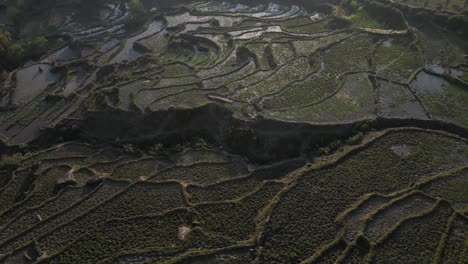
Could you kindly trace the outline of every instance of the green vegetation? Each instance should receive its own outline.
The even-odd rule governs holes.
[[[372,28],[381,28],[400,29],[405,28],[405,23],[403,14],[400,10],[391,6],[378,1],[360,0],[347,0],[342,2],[341,6],[345,8],[348,12],[353,13],[346,19],[350,19],[355,27]]]
[[[8,0],[0,5],[0,203],[0,263],[98,263],[467,263],[468,157],[467,83],[468,79],[467,2],[459,0],[362,0],[316,1],[301,0],[273,2],[237,1],[58,0]]]
[[[19,66],[23,63],[30,58],[36,58],[44,53],[48,48],[48,40],[42,36],[33,38],[32,40],[22,41],[15,38],[10,31],[0,29],[0,57],[5,58],[1,62],[2,69],[11,70]]]
[[[374,214],[371,219],[366,225],[365,231],[363,233],[369,240],[376,243],[385,238],[386,235],[396,226],[397,226],[402,219],[413,217],[425,212],[431,209],[435,202],[435,200],[419,193],[415,193],[399,199],[394,202],[389,204]]]
[[[350,20],[353,24],[354,27],[363,28],[383,28],[383,25],[369,15],[369,13],[365,10],[364,6],[359,6],[358,8],[357,6],[355,13],[347,17],[346,18]]]
[[[459,163],[466,158],[468,148],[464,143],[462,148],[458,142],[451,139],[425,133],[407,132],[389,134],[358,154],[351,157],[333,167],[324,168],[310,173],[298,179],[296,184],[282,197],[281,201],[274,210],[266,229],[265,245],[258,257],[261,262],[275,262],[296,261],[312,255],[324,242],[332,240],[337,235],[334,222],[340,212],[349,207],[365,194],[372,192],[382,192],[386,194],[407,188],[418,179],[436,172],[441,165],[451,163],[450,152],[457,157],[460,152]],[[411,145],[415,148],[408,157],[402,158],[392,150],[392,145],[405,144]]]
[[[7,170],[11,171],[16,169],[19,166],[22,159],[21,155],[17,154],[11,156],[9,155],[4,155],[0,157],[0,171],[3,170]]]
[[[242,196],[252,192],[260,186],[263,182],[267,181],[280,179],[295,169],[299,168],[304,162],[295,160],[273,165],[265,168],[259,168],[245,176],[229,180],[203,187],[192,185],[188,186],[187,190],[191,198],[191,202],[198,203],[211,201],[212,202],[224,200],[233,200],[238,199]]]
[[[272,109],[297,108],[301,106],[306,106],[320,103],[328,97],[332,95],[339,89],[342,84],[340,78],[345,77],[347,73],[366,71],[369,67],[368,62],[366,59],[369,55],[369,42],[367,38],[359,36],[346,40],[332,47],[328,52],[324,54],[323,63],[324,69],[317,75],[313,74],[313,78],[308,78],[303,81],[298,81],[291,84],[280,92],[271,97],[266,98],[264,102],[265,108]],[[349,48],[353,49],[352,53],[349,52]],[[367,91],[365,94],[368,95]]]
[[[388,236],[384,241],[375,248],[375,253],[374,261],[381,263],[393,263],[397,262],[416,263],[426,263],[430,262],[437,247],[442,233],[444,232],[446,224],[453,212],[446,203],[440,202],[431,213],[424,214],[421,216],[404,221],[392,232]],[[424,254],[413,254],[413,250],[420,252],[424,252]]]
[[[461,262],[467,261],[466,250],[466,239],[468,222],[466,217],[457,214],[451,223],[448,229],[448,234],[446,234],[448,237],[445,242],[445,247],[443,248],[439,259],[444,262],[448,263],[452,263]],[[458,252],[463,252],[466,254],[461,254]]]
[[[199,163],[188,166],[176,166],[168,168],[162,171],[155,176],[152,180],[158,180],[156,181],[167,180],[179,180],[187,182],[192,183],[203,185],[242,175],[247,173],[247,169],[242,162],[233,162],[231,163]]]
[[[250,236],[254,234],[256,226],[256,218],[260,212],[278,192],[283,186],[284,184],[273,182],[263,184],[255,193],[242,198],[239,201],[197,205],[195,208],[201,215],[195,219],[201,227],[212,233],[227,237],[235,241],[247,240]]]
[[[264,249],[254,252],[259,261],[293,261],[311,256],[320,245],[333,239],[336,233],[334,219],[341,219],[338,215],[349,208],[365,194],[371,192],[390,193],[408,188],[426,176],[462,165],[468,156],[468,147],[458,139],[433,132],[410,130],[389,133],[335,165],[299,172],[299,176],[289,188],[286,182],[304,168],[301,160],[293,160],[257,168],[249,172],[241,163],[232,157],[226,162],[207,163],[203,160],[216,158],[202,149],[170,159],[185,164],[164,168],[151,179],[159,182],[149,182],[135,176],[140,169],[146,170],[145,162],[154,166],[145,173],[153,173],[155,160],[147,158],[108,164],[113,167],[111,177],[136,181],[132,184],[110,180],[97,181],[84,186],[68,187],[54,195],[55,179],[68,171],[70,167],[45,162],[33,185],[27,184],[31,190],[21,203],[0,215],[0,252],[8,255],[15,248],[26,246],[33,237],[39,253],[46,251],[51,255],[39,263],[87,263],[105,259],[117,259],[132,255],[154,260],[163,249],[182,253],[193,248],[220,248],[236,245],[236,241],[252,242],[262,228],[265,239]],[[378,242],[373,250],[362,246],[362,239],[353,235],[360,246],[345,246],[341,240],[318,255],[319,259],[362,259],[372,252],[373,258],[380,259],[383,255],[379,253],[393,235],[409,222],[422,223],[418,220],[403,220],[428,214],[436,199],[417,192],[400,198],[376,200],[370,198],[369,209],[357,213],[362,219],[350,226],[349,234],[360,231],[374,243]],[[429,195],[445,199],[462,210],[467,198],[463,196],[464,180],[455,174],[431,180],[417,188]],[[67,144],[61,147],[29,155],[29,159],[39,161],[61,156],[60,162],[90,166],[103,163],[102,159],[77,163],[72,157],[80,157],[86,153],[95,153],[89,146],[78,144]],[[364,133],[360,132],[345,140],[346,145],[359,146],[364,139]],[[182,226],[189,226],[188,238],[179,239]],[[100,152],[110,159],[114,159],[115,148]],[[330,146],[335,151],[344,145],[340,140]],[[13,180],[20,175],[28,176],[31,171],[15,172]],[[266,213],[271,211],[270,221],[263,222]],[[137,150],[135,146],[126,155],[134,155]],[[344,181],[347,187],[335,188]],[[409,153],[401,145],[411,146]],[[103,252],[99,244],[106,244]],[[390,244],[390,249],[401,250]],[[463,184],[459,189],[451,187]],[[19,188],[9,183],[10,188]],[[207,186],[194,185],[198,182]]]
[[[468,124],[468,120],[464,110],[464,104],[468,98],[468,91],[464,87],[457,84],[448,82],[443,79],[436,76],[420,74],[418,78],[427,78],[426,80],[434,81],[433,89],[426,89],[422,87],[427,86],[423,80],[420,85],[417,79],[413,84],[413,88],[423,104],[431,115],[441,120],[445,120],[455,122],[467,128]]]
[[[466,192],[468,183],[466,179],[468,175],[466,171],[464,171],[459,173],[438,179],[430,182],[420,187],[420,191],[421,190],[430,195],[443,198],[444,199],[451,202],[455,208],[460,210],[462,213],[468,209],[466,206],[466,201],[468,201],[468,193]]]

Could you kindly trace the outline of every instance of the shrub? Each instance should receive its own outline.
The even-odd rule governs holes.
[[[21,160],[21,155],[19,154],[15,154],[11,156],[7,155],[3,155],[0,159],[0,170],[14,170],[18,167]]]
[[[202,138],[197,138],[195,139],[193,144],[195,148],[200,148],[204,149],[208,147],[208,145],[206,141]]]
[[[330,149],[333,151],[340,149],[343,145],[343,143],[339,140],[335,140],[337,141],[333,141],[330,145]]]
[[[171,149],[171,152],[174,153],[179,153],[184,151],[186,147],[184,145],[180,144],[178,144],[174,145]]]
[[[346,142],[347,145],[356,145],[360,143],[363,137],[363,133],[362,132],[358,132],[358,133],[348,139]]]
[[[328,27],[333,30],[345,28],[350,27],[352,23],[350,20],[340,17],[335,17],[329,22]]]
[[[366,1],[364,7],[365,10],[376,19],[385,23],[390,27],[396,29],[402,29],[406,27],[404,17],[401,11],[394,7],[388,5],[373,1]]]
[[[48,40],[43,36],[38,36],[33,39],[30,44],[30,49],[32,49],[32,51],[36,53],[42,51],[46,49],[48,42]]]
[[[9,7],[7,10],[7,17],[11,19],[11,20],[17,22],[20,17],[20,10],[18,8],[14,7]]]
[[[163,155],[164,153],[164,147],[161,143],[157,143],[159,144],[156,144],[150,147],[150,148],[148,152],[151,155],[156,156]]]
[[[328,147],[323,147],[319,149],[320,155],[328,155],[330,152],[330,148]]]

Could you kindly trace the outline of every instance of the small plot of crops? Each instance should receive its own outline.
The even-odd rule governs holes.
[[[186,166],[192,165],[198,163],[204,163],[213,162],[213,163],[220,162],[218,163],[234,160],[238,157],[234,156],[227,156],[222,152],[217,150],[209,149],[189,149],[178,155],[174,157],[174,162],[179,165]]]
[[[301,40],[292,40],[291,42],[298,56],[307,56],[314,53],[319,49],[323,47],[326,47],[332,44],[343,40],[353,35],[349,33],[337,33],[332,35],[306,40],[307,39]]]
[[[307,16],[299,16],[301,17],[292,18],[280,21],[280,25],[281,27],[286,29],[286,28],[304,25],[307,25],[312,24],[310,23],[314,21],[309,17]],[[279,23],[278,22],[274,22],[277,23]]]
[[[351,245],[343,254],[340,259],[343,263],[356,264],[362,263],[366,261],[367,254],[369,253],[369,248],[366,247],[366,244],[362,245],[358,244],[354,245]]]
[[[263,70],[267,70],[272,68],[271,67],[269,59],[266,53],[266,49],[268,46],[268,44],[264,42],[252,42],[245,44],[246,48],[254,54],[255,54],[257,63],[258,63],[258,67]]]
[[[407,51],[390,64],[386,68],[379,72],[379,76],[393,81],[400,82],[407,82],[411,78],[414,73],[422,67],[420,55],[414,50],[412,51]]]
[[[190,196],[190,201],[193,203],[198,203],[212,201],[231,200],[238,199],[242,196],[252,192],[257,188],[265,181],[279,179],[286,176],[290,172],[304,164],[300,161],[290,161],[284,163],[271,165],[265,168],[259,168],[246,176],[225,181],[215,184],[202,187],[194,185],[189,185],[187,191]]]
[[[458,65],[464,62],[464,55],[466,52],[466,44],[465,40],[445,32],[444,30],[439,27],[429,24],[426,27],[422,28],[420,32],[415,33],[419,40],[418,44],[421,50],[421,57],[423,58],[425,65]]]
[[[374,55],[374,59],[378,76],[393,81],[406,83],[416,71],[422,68],[423,64],[423,60],[421,55],[416,47],[408,42],[412,40],[402,38],[404,39],[391,39],[383,41],[375,50]]]
[[[90,146],[74,143],[68,143],[57,146],[45,151],[39,152],[26,159],[23,166],[31,166],[19,171],[14,172],[12,179],[2,192],[3,197],[2,201],[6,204],[10,203],[8,210],[4,210],[0,217],[0,222],[4,224],[9,220],[22,216],[24,210],[28,208],[39,208],[46,206],[43,213],[39,209],[36,211],[30,211],[27,222],[35,218],[34,222],[38,222],[50,215],[48,211],[58,212],[57,208],[64,209],[64,205],[57,205],[55,209],[47,207],[49,203],[62,202],[61,196],[64,195],[63,202],[70,205],[66,198],[71,190],[65,189],[62,194],[61,189],[69,185],[77,185],[76,194],[80,193],[84,195],[92,189],[86,187],[87,183],[99,177],[94,171],[89,169],[87,166],[101,162],[114,159],[118,157],[115,149],[110,148],[99,150]],[[12,193],[17,193],[14,197]],[[13,202],[16,203],[13,207]]]
[[[403,219],[415,216],[429,210],[435,204],[435,199],[417,193],[400,199],[388,205],[374,214],[367,224],[365,229],[364,234],[370,241],[377,242],[383,238],[387,233]]]
[[[324,19],[318,22],[305,24],[303,23],[308,21],[307,20],[303,21],[297,21],[286,23],[281,23],[280,25],[284,28],[286,32],[294,33],[311,34],[320,33],[330,31],[329,25],[329,21],[328,19]]]
[[[447,10],[456,13],[460,13],[464,8],[465,4],[465,0],[449,0],[447,6]]]
[[[15,204],[15,202],[21,200],[21,198],[24,198],[24,195],[31,187],[32,182],[34,181],[33,170],[29,168],[22,170],[13,172],[12,178],[6,186],[1,190],[0,195],[0,211],[2,212],[6,210]]]
[[[7,242],[1,242],[3,243],[0,249],[0,252],[7,253],[14,249],[25,245],[34,239],[50,233],[57,229],[58,227],[71,221],[87,212],[114,195],[123,190],[127,187],[128,183],[124,182],[117,182],[106,180],[99,186],[97,190],[93,191],[92,195],[88,196],[81,200],[75,205],[58,212],[55,216],[48,219],[43,219],[40,224],[31,229],[26,229],[27,226],[24,226],[25,230],[17,234]]]
[[[410,0],[406,1],[398,0],[399,1],[395,1],[397,2],[410,5],[416,7],[424,7],[424,6],[427,1],[425,0]]]
[[[409,118],[427,119],[427,114],[425,110],[421,104],[411,92],[410,87],[403,85],[381,80],[383,81],[378,81],[379,89],[379,109],[380,115],[386,117]]]
[[[263,103],[266,109],[273,109],[296,108],[302,106],[306,106],[318,103],[335,93],[339,89],[343,76],[347,73],[359,72],[368,70],[369,46],[368,39],[364,36],[358,36],[354,38],[340,43],[325,52],[322,61],[324,65],[317,73],[312,75],[303,81],[294,83],[290,83],[288,87],[280,92],[272,96],[265,99]],[[351,47],[352,52],[348,52]]]
[[[202,83],[203,89],[211,90],[212,89],[220,88],[220,87],[229,85],[235,82],[244,80],[247,77],[256,72],[256,69],[255,62],[252,61],[247,64],[242,67],[242,68],[234,70],[234,71],[225,75],[217,76],[214,77],[209,79],[205,79]]]
[[[141,180],[141,176],[142,177],[146,178],[158,170],[161,165],[158,161],[150,158],[146,158],[148,159],[144,159],[133,161],[126,163],[122,164],[114,168],[113,172],[110,177],[114,179],[123,180]]]
[[[235,70],[242,68],[244,64],[249,62],[248,61],[249,57],[242,57],[242,59],[238,57],[237,58],[236,52],[232,51],[229,51],[232,53],[227,53],[228,55],[221,61],[212,67],[211,68],[203,69],[197,72],[197,76],[200,78],[205,79],[210,77],[224,75],[229,73]]]
[[[327,248],[323,249],[320,253],[321,253],[319,257],[313,258],[314,263],[315,262],[320,263],[334,263],[339,260],[340,256],[346,251],[347,244],[342,240],[338,240],[340,241],[335,242],[334,241],[332,245],[327,245]],[[294,257],[294,253],[290,253],[290,258]],[[311,259],[307,259],[311,261],[313,261]]]
[[[90,190],[79,188],[66,188],[53,199],[47,201],[42,205],[32,208],[27,209],[17,216],[13,218],[7,219],[10,221],[2,221],[2,229],[0,237],[0,240],[13,236],[30,227],[58,213],[83,199],[89,194]]]
[[[145,83],[146,88],[145,86],[142,90],[160,89],[165,88],[169,88],[186,85],[195,84],[199,82],[200,80],[199,78],[193,75],[186,75],[188,76],[178,77],[163,77],[153,84],[151,84],[151,82],[148,84]]]
[[[407,49],[407,44],[399,40],[389,39],[384,41],[375,49],[374,54],[375,62],[377,66],[377,70],[381,70],[393,63],[401,56],[403,56],[403,52]]]
[[[231,91],[240,91],[244,88],[255,85],[267,79],[271,76],[275,74],[275,70],[267,70],[263,71],[257,71],[254,73],[234,82],[227,84],[226,87]]]
[[[174,39],[169,42],[167,51],[161,56],[161,60],[170,62],[173,61],[183,62],[192,67],[203,68],[208,68],[214,66],[218,59],[220,55],[218,53],[218,48],[214,42],[209,41],[202,38],[197,38],[193,37],[189,38],[185,38],[181,37],[180,39]]]
[[[344,217],[343,222],[346,224],[345,231],[343,238],[348,242],[353,242],[361,233],[366,222],[373,212],[375,212],[387,204],[392,198],[391,196],[383,196],[375,194],[371,195],[357,206],[357,208],[354,208]]]
[[[21,202],[21,204],[10,208],[7,212],[3,212],[3,217],[0,217],[0,219],[10,218],[16,215],[21,209],[25,208],[38,206],[46,200],[54,196],[57,189],[57,182],[60,178],[64,176],[69,172],[71,168],[67,166],[61,166],[57,167],[54,167],[36,176],[34,180],[31,185],[31,189],[27,190],[27,194]]]
[[[201,92],[197,90],[188,90],[169,97],[163,97],[158,99],[154,101],[148,106],[151,111],[156,111],[167,110],[170,108],[181,107],[192,108],[201,105],[209,101],[208,100],[205,95]]]
[[[132,99],[135,97],[134,93],[145,86],[145,83],[149,83],[151,81],[138,80],[133,82],[126,84],[123,85],[118,88],[119,92],[119,107],[123,109],[128,110],[130,109],[132,103]]]
[[[101,175],[110,175],[114,169],[116,167],[119,165],[130,161],[136,159],[136,157],[128,156],[121,156],[123,157],[118,157],[118,158],[107,161],[93,163],[93,164],[88,166],[88,168]]]
[[[157,34],[151,36],[137,41],[136,43],[138,43],[142,45],[146,48],[157,54],[163,54],[167,49],[168,37],[170,36],[167,30],[163,30]]]
[[[183,206],[182,193],[180,185],[171,183],[160,184],[148,183],[138,183],[128,187],[122,192],[108,200],[102,201],[100,205],[83,214],[72,221],[59,226],[54,230],[46,234],[38,240],[39,247],[48,252],[58,252],[63,249],[74,241],[76,237],[80,236],[84,230],[90,231],[94,230],[101,224],[113,218],[122,218],[141,215],[154,214],[159,214],[171,209]]]
[[[19,105],[23,105],[31,101],[48,87],[53,82],[57,81],[58,77],[57,75],[51,72],[51,66],[48,64],[35,64],[28,67],[24,68],[20,70],[16,73],[16,77],[18,81],[17,86],[15,90],[14,97],[14,102]]]
[[[103,163],[113,161],[119,159],[120,157],[119,149],[115,148],[108,148],[110,149],[96,150],[91,156],[86,153],[77,155],[73,154],[69,156],[65,153],[63,157],[59,157],[55,158],[53,157],[40,160],[40,169],[41,171],[54,166],[67,165],[76,168],[91,166],[98,163]],[[42,154],[36,157],[29,160],[24,163],[34,162],[34,160],[39,161],[37,158],[41,158]]]
[[[176,63],[169,63],[163,66],[163,73],[160,75],[163,77],[178,77],[190,75],[193,71],[194,70],[185,64],[178,62],[174,62]]]
[[[466,114],[466,103],[468,99],[468,91],[466,88],[454,83],[451,83],[440,77],[423,72],[421,72],[416,76],[411,85],[421,102],[432,116],[433,118],[455,123],[465,127],[468,127],[468,117]]]
[[[199,88],[199,85],[195,84],[188,85],[184,85],[154,89],[144,89],[139,91],[133,98],[134,102],[140,109],[144,109],[156,101],[161,100],[165,98],[169,98],[178,94],[195,89]]]
[[[458,77],[462,79],[463,81],[468,82],[468,67],[466,66],[462,66],[464,67],[460,67],[460,71],[458,73]]]
[[[425,7],[431,9],[437,10],[441,10],[446,9],[448,1],[444,0],[429,0],[428,2],[427,0]]]
[[[462,263],[467,261],[466,250],[466,238],[468,235],[468,220],[466,216],[456,215],[451,224],[448,230],[447,239],[445,242],[443,250],[441,253],[439,260],[444,263]]]
[[[310,106],[303,107],[296,109],[291,109],[284,111],[267,111],[266,115],[282,119],[301,120],[306,120],[319,123],[334,122],[338,123],[369,118],[373,116],[375,108],[375,104],[374,100],[375,96],[375,92],[371,83],[365,75],[361,74],[353,74],[344,78],[343,84],[339,91],[331,97]]]
[[[4,188],[10,181],[12,178],[12,173],[7,171],[0,171],[0,190]]]
[[[278,193],[283,186],[282,183],[269,182],[264,184],[254,193],[248,196],[244,197],[239,201],[197,205],[195,208],[199,214],[195,221],[206,231],[212,233],[230,238],[235,241],[248,240],[252,234],[253,235],[256,229],[256,217],[265,206],[269,204],[271,199]]]
[[[290,43],[275,43],[271,45],[271,46],[273,58],[275,63],[279,64],[277,65],[282,65],[288,62],[291,58],[295,56],[295,52],[293,48]]]
[[[235,179],[222,182],[215,185],[210,185],[202,187],[197,186],[193,185],[188,186],[187,190],[190,195],[190,201],[193,203],[197,203],[210,201],[233,200],[238,198],[258,188],[258,187],[264,181],[252,176],[248,176],[239,179]]]
[[[83,144],[72,142],[56,146],[52,148],[39,153],[36,155],[28,159],[32,162],[36,160],[40,160],[58,158],[64,158],[64,156],[71,157],[86,157],[92,155],[98,151],[98,150],[91,146],[87,144]]]
[[[59,255],[50,257],[40,263],[95,263],[104,258],[111,257],[115,254],[130,248],[158,247],[170,249],[185,244],[177,239],[177,231],[178,227],[190,221],[191,214],[185,211],[172,211],[166,214],[135,218],[113,220],[109,219],[104,223],[95,231],[87,235],[79,236],[77,240],[72,244],[62,250]]]
[[[287,64],[279,68],[270,78],[266,79],[259,83],[255,85],[242,90],[238,94],[234,97],[239,100],[251,102],[263,96],[279,92],[286,86],[295,80],[303,79],[311,71],[310,66],[307,58],[300,57],[291,61]]]
[[[234,177],[243,175],[247,173],[247,169],[243,163],[239,162],[226,163],[197,163],[192,165],[186,166],[179,166],[177,165],[163,170],[155,176],[152,180],[158,180],[156,181],[167,180],[176,180],[203,185]]]
[[[374,253],[373,261],[380,263],[429,263],[433,258],[442,235],[446,227],[448,221],[453,211],[446,202],[439,202],[436,206],[430,213],[426,213],[421,216],[413,218],[403,221],[375,248]],[[420,252],[416,255],[414,252]]]
[[[190,256],[181,258],[181,262],[196,263],[194,262],[209,263],[226,263],[224,264],[233,263],[250,263],[252,260],[254,255],[253,248],[249,247],[245,247],[239,246],[240,247],[229,248],[222,250],[217,250],[213,252],[208,252],[205,254],[197,256]]]
[[[418,189],[434,197],[438,197],[446,200],[451,202],[455,208],[459,209],[462,211],[467,210],[468,196],[467,190],[468,186],[468,171],[465,171],[448,176],[444,177],[441,177],[423,185]]]
[[[430,9],[436,11],[442,11],[454,13],[461,13],[464,9],[465,5],[465,1],[463,0],[447,0],[449,1],[441,0],[409,0],[405,1],[401,0],[398,0],[394,2],[396,2],[413,7]]]

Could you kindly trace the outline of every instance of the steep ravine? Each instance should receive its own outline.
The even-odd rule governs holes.
[[[33,148],[49,145],[64,140],[76,140],[80,141],[101,140],[121,145],[126,144],[133,144],[143,147],[158,143],[169,145],[182,144],[197,138],[202,138],[211,144],[220,146],[227,151],[244,156],[253,162],[263,163],[275,161],[311,153],[338,140],[344,141],[357,133],[396,127],[413,127],[440,130],[456,134],[464,137],[468,137],[468,129],[456,125],[436,120],[396,119],[379,118],[351,123],[337,124],[318,124],[280,121],[262,118],[252,119],[239,116],[229,109],[217,103],[208,103],[197,107],[188,109],[170,108],[169,110],[143,113],[139,112],[128,112],[116,109],[88,112],[83,120],[66,119],[56,127],[43,130],[40,137],[29,145]]]

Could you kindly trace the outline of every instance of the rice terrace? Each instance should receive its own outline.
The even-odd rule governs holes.
[[[468,0],[79,0],[0,0],[0,263],[10,264],[213,263],[415,263],[468,263]]]

